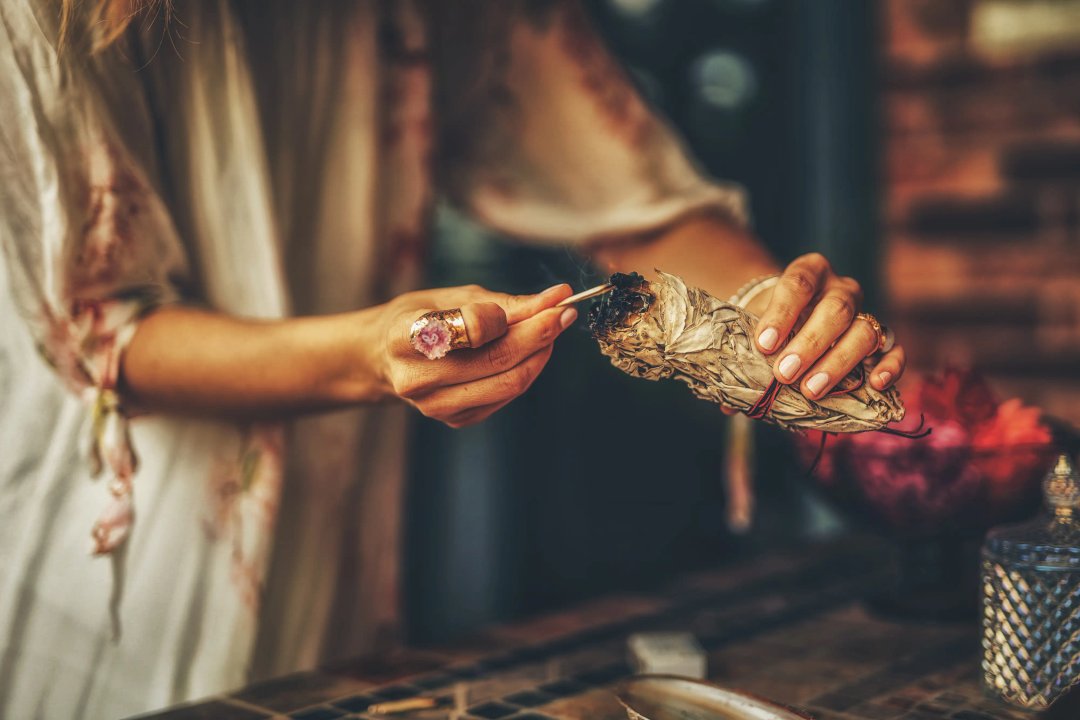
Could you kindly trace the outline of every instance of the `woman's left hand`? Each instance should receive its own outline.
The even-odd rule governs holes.
[[[857,317],[862,301],[862,290],[857,280],[837,275],[826,258],[816,252],[796,258],[784,271],[775,287],[767,307],[761,314],[755,333],[758,348],[766,355],[777,354],[773,375],[782,383],[790,385],[799,382],[802,393],[810,399],[820,399],[829,393],[838,381],[878,348],[878,333],[868,321]],[[903,372],[906,360],[904,349],[897,345],[881,356],[871,372],[869,381],[874,388],[882,390],[896,382]],[[794,330],[794,337],[784,342]]]

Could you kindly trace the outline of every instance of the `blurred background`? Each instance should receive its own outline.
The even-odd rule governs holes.
[[[818,249],[867,287],[867,307],[894,326],[910,353],[909,377],[953,362],[983,369],[1004,396],[1018,396],[1063,419],[1080,423],[1080,0],[590,0],[592,19],[649,100],[677,127],[711,175],[743,183],[749,191],[756,230],[782,261]],[[549,609],[605,591],[647,589],[678,572],[733,559],[746,549],[843,531],[842,522],[806,489],[785,433],[756,427],[758,512],[750,534],[735,537],[725,527],[722,479],[725,419],[714,407],[695,401],[681,384],[637,382],[612,369],[579,322],[530,393],[485,425],[455,432],[420,419],[410,487],[406,558],[409,640],[418,644],[448,640],[486,623]],[[443,207],[429,279],[435,285],[476,282],[509,291],[530,292],[562,280],[584,289],[601,276],[570,253],[514,247]]]

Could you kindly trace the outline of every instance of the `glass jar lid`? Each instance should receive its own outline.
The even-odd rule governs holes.
[[[1046,477],[1043,482],[1043,490],[1047,505],[1055,517],[1062,519],[1072,518],[1080,516],[1080,478],[1067,454],[1061,454],[1054,468]]]
[[[1015,564],[1050,570],[1080,570],[1080,478],[1068,456],[1061,455],[1054,467],[1045,477],[1043,483],[1045,501],[1050,514],[1049,521],[1045,516],[1021,524],[1001,526],[990,531],[983,546],[984,557]]]

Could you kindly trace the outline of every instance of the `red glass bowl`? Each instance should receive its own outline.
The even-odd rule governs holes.
[[[851,522],[891,536],[910,539],[949,536],[976,536],[995,525],[1033,516],[1041,504],[1041,480],[1056,456],[1054,445],[1016,445],[974,449],[969,446],[900,439],[895,443],[861,444],[858,439],[841,440],[829,447],[830,438],[811,476],[815,483]],[[799,441],[808,466],[819,449],[812,437]]]

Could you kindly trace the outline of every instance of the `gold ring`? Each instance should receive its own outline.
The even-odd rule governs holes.
[[[878,321],[876,317],[868,313],[858,313],[855,319],[861,319],[868,323],[874,331],[877,338],[876,347],[868,354],[886,352],[891,348],[894,343],[894,338],[892,332],[887,329]]]
[[[472,347],[461,309],[451,309],[425,313],[414,322],[410,331],[410,342],[415,349],[429,359],[442,359],[449,351]]]

